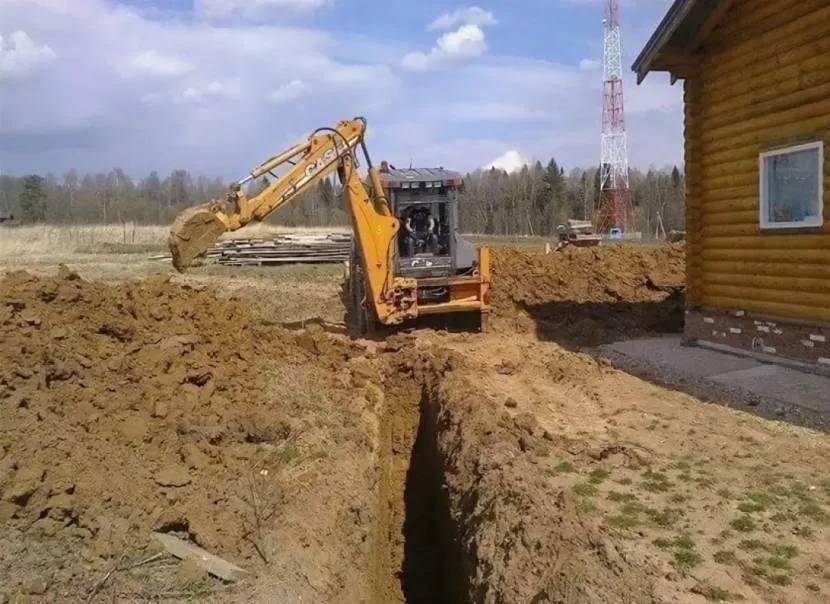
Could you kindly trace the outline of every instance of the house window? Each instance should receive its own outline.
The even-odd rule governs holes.
[[[759,158],[760,180],[760,227],[764,229],[819,227],[823,225],[823,142],[818,141],[769,151],[761,153]]]

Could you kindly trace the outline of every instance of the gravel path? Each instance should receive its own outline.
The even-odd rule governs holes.
[[[621,351],[615,343],[585,351],[595,356],[604,359],[620,370],[665,387],[684,392],[704,401],[748,411],[769,419],[782,420],[794,424],[826,432],[830,429],[830,407],[792,394],[786,398],[766,391],[759,384],[750,389],[744,384],[724,383],[724,377],[729,375],[727,366],[742,358],[728,353],[695,347],[691,348],[681,346],[678,338],[675,349],[668,354],[665,346],[642,345],[637,354],[627,351]],[[803,380],[827,380],[826,392],[830,392],[830,379],[801,372],[795,369],[775,366],[775,371],[786,375],[788,382]],[[707,358],[706,363],[692,363],[680,357],[691,353]],[[762,362],[747,359],[750,368],[764,366]],[[723,367],[716,373],[712,373],[712,367]]]

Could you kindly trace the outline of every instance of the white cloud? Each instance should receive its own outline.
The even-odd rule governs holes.
[[[485,171],[493,168],[506,171],[508,173],[516,172],[529,163],[517,150],[508,150],[497,158],[484,166]]]
[[[86,170],[106,170],[119,165],[135,176],[182,167],[196,173],[233,178],[317,128],[359,114],[369,120],[368,144],[376,164],[383,158],[396,165],[438,165],[461,170],[477,169],[510,150],[545,162],[552,156],[567,166],[595,163],[599,158],[601,78],[592,70],[532,58],[501,56],[488,46],[485,19],[466,13],[467,23],[455,20],[453,11],[433,22],[435,34],[424,34],[420,23],[412,26],[414,32],[438,38],[432,50],[409,57],[410,67],[426,69],[451,65],[452,69],[430,71],[428,77],[399,67],[407,48],[376,33],[370,37],[339,26],[332,33],[284,24],[216,23],[187,15],[151,13],[109,0],[1,0],[4,31],[25,31],[32,47],[51,51],[31,74],[48,67],[50,76],[4,81],[0,133],[0,163],[6,172]],[[637,88],[626,72],[626,112],[632,165],[681,160],[682,150],[681,88],[658,74]],[[595,56],[599,49],[586,47],[584,56]]]
[[[305,96],[309,93],[310,89],[302,80],[290,80],[290,82],[274,90],[269,94],[269,98],[273,101],[279,103],[296,100]]]
[[[482,54],[486,48],[484,33],[479,26],[471,24],[466,24],[461,26],[456,30],[445,34],[440,37],[436,46],[439,51],[449,56],[478,56]]]
[[[173,98],[175,102],[192,103],[203,103],[212,99],[230,99],[239,97],[241,92],[241,85],[239,79],[232,79],[227,81],[223,81],[213,80],[203,85],[191,86],[187,87],[182,93]]]
[[[596,60],[587,58],[580,59],[579,68],[588,71],[595,71],[599,70],[602,66],[601,62]]]
[[[134,55],[127,61],[124,70],[128,74],[143,74],[163,76],[180,76],[195,70],[195,65],[188,60],[179,56],[172,54],[162,54],[155,50],[147,50]]]
[[[104,170],[117,164],[137,173],[183,167],[202,173],[229,176],[261,161],[281,145],[291,143],[284,133],[309,131],[353,115],[380,110],[398,100],[399,77],[380,59],[384,54],[376,43],[368,53],[360,44],[349,45],[349,60],[334,58],[342,40],[319,30],[282,25],[216,26],[186,18],[155,20],[137,9],[103,0],[2,0],[4,25],[27,32],[31,38],[53,50],[51,77],[3,87],[3,118],[0,122],[0,161],[6,170],[42,168],[47,164],[58,173],[71,168]],[[298,112],[280,113],[268,95],[294,81],[301,81],[314,93]]]
[[[428,26],[429,30],[439,29],[448,30],[440,36],[431,50],[427,52],[417,51],[406,54],[400,64],[406,69],[418,71],[444,67],[463,59],[468,59],[483,56],[487,50],[486,35],[481,27],[498,23],[492,13],[478,7],[461,7],[450,13],[444,13]]]
[[[448,138],[443,136],[440,128],[432,126],[428,122],[416,124],[398,123],[374,129],[378,139],[370,144],[376,165],[381,159],[387,159],[391,164],[399,166],[407,165],[435,167],[442,166],[448,169],[467,171],[479,168],[492,158],[504,153],[506,142],[499,137],[489,136],[486,132]]]
[[[444,33],[438,40],[436,44],[428,53],[420,52],[409,53],[403,58],[402,65],[406,68],[416,70],[424,70],[444,66],[453,61],[459,59],[477,57],[483,55],[487,48],[484,33],[478,25],[466,24],[451,32]]]
[[[659,78],[652,74],[652,80],[646,85],[637,85],[633,77],[627,76],[624,82],[625,110],[627,115],[640,115],[658,112],[665,114],[668,112],[677,111],[681,108],[682,92],[682,85],[671,86],[668,78]],[[656,74],[657,76],[666,74]]]
[[[468,100],[442,103],[440,110],[444,116],[452,119],[460,123],[481,122],[529,122],[545,120],[554,118],[556,113],[555,108],[546,108],[534,103],[523,103],[518,100],[494,101],[485,100],[481,101]],[[435,111],[440,109],[436,106]]]
[[[451,29],[464,24],[481,26],[498,24],[492,12],[475,6],[469,7],[461,7],[450,13],[444,13],[427,26],[429,30],[442,29]]]
[[[318,9],[328,4],[330,0],[194,0],[194,7],[196,14],[207,20],[223,20],[231,18],[253,19],[266,18],[272,21],[279,19],[287,11],[294,13],[304,13]]]
[[[25,78],[33,75],[39,72],[58,57],[51,47],[45,44],[37,45],[27,32],[18,29],[6,37],[0,35],[0,81]]]
[[[436,83],[444,91],[439,98],[420,98],[411,118],[419,123],[429,122],[438,132],[464,127],[478,127],[482,138],[498,133],[500,144],[485,147],[489,152],[485,155],[473,155],[472,151],[460,150],[459,161],[471,162],[474,156],[478,163],[471,167],[483,165],[510,149],[521,150],[523,157],[539,158],[545,164],[552,155],[565,165],[589,165],[598,162],[600,152],[602,81],[598,74],[580,69],[579,65],[568,65],[530,59],[490,57],[483,62],[460,67],[447,74],[446,79]],[[631,165],[647,165],[652,161],[680,161],[682,128],[681,106],[682,92],[678,86],[670,87],[666,79],[655,78],[646,85],[634,87],[633,76],[625,75],[626,112]],[[449,79],[455,84],[446,86]]]

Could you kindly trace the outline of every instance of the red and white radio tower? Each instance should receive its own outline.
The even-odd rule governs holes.
[[[600,233],[605,233],[615,227],[627,232],[633,221],[629,181],[628,158],[624,113],[621,47],[618,0],[606,0],[604,26],[603,91],[599,208],[597,215],[597,227]]]

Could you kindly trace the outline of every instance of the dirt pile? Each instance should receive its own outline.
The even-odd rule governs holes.
[[[493,250],[493,308],[496,319],[506,320],[511,327],[535,327],[541,338],[555,340],[566,345],[589,346],[629,336],[657,332],[681,331],[683,319],[683,288],[685,276],[684,243],[660,246],[640,245],[612,245],[583,248],[572,246],[551,254],[532,253],[512,248],[497,248]]]
[[[376,345],[347,344],[314,329],[292,332],[257,320],[251,302],[217,296],[212,290],[176,285],[161,277],[116,285],[88,282],[63,267],[56,277],[37,278],[21,270],[0,280],[0,542],[0,584],[14,591],[46,592],[52,601],[83,600],[94,582],[122,559],[145,559],[151,531],[172,532],[258,574],[258,583],[236,594],[240,601],[262,601],[299,594],[321,601],[464,601],[485,602],[508,601],[650,601],[651,576],[647,566],[628,557],[582,517],[572,497],[539,469],[540,450],[553,459],[559,446],[526,416],[506,417],[473,376],[472,360],[411,334],[394,336]],[[520,264],[522,255],[506,250],[498,261]],[[521,296],[521,272],[507,289]],[[515,370],[505,364],[497,373],[504,376]]]
[[[351,353],[348,345],[332,346],[322,333],[293,333],[264,324],[241,302],[158,278],[114,286],[86,281],[63,267],[57,277],[38,278],[22,271],[8,274],[0,283],[0,469],[0,523],[9,544],[14,533],[50,543],[48,565],[59,568],[55,583],[71,584],[76,567],[64,562],[78,553],[94,570],[110,557],[139,552],[150,540],[150,531],[175,532],[238,564],[256,557],[256,523],[267,511],[253,507],[254,491],[273,481],[251,486],[249,480],[298,456],[298,426],[290,406],[312,404],[311,397],[343,388],[336,372]],[[6,549],[0,557],[0,576],[13,577],[21,562]],[[313,361],[318,373],[302,372],[304,383],[292,378]]]

